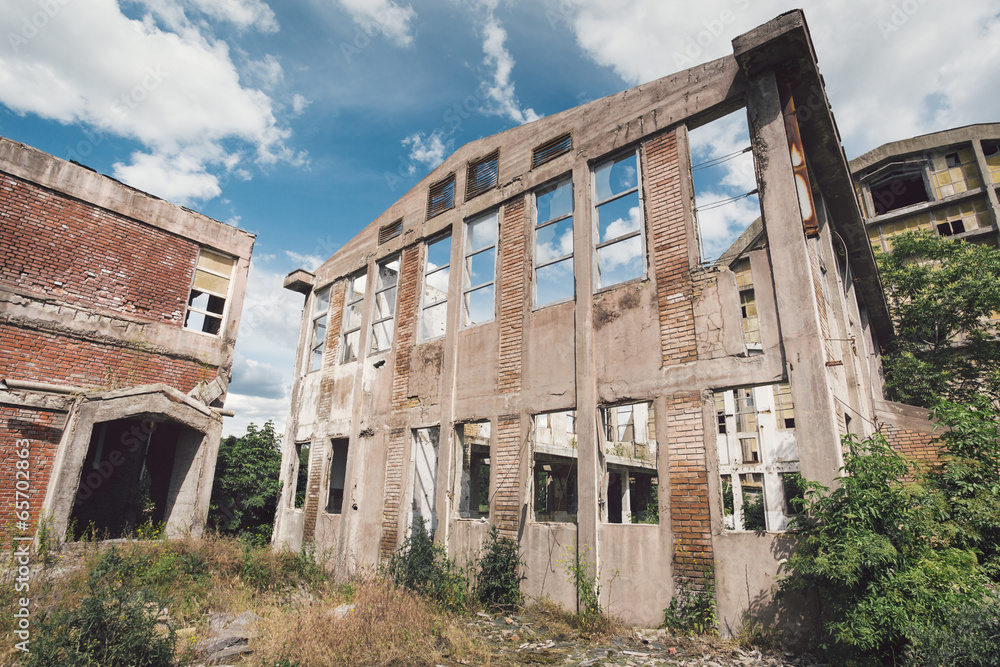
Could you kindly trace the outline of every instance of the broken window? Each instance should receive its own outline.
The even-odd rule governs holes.
[[[568,178],[545,186],[535,191],[534,257],[534,294],[535,306],[539,307],[573,299],[575,294],[573,259],[573,193],[572,180]]]
[[[346,468],[349,445],[349,440],[345,438],[332,439],[332,454],[330,466],[328,497],[325,512],[332,514],[342,514],[346,474]]]
[[[445,335],[450,272],[451,234],[438,238],[426,244],[426,252],[419,336],[420,341],[431,340]]]
[[[220,334],[234,266],[237,259],[201,247],[199,253],[193,281],[185,313],[184,328],[215,335]]]
[[[342,363],[354,361],[358,358],[360,348],[360,339],[362,322],[363,302],[366,289],[367,275],[365,271],[349,278],[343,318],[342,331],[343,346]]]
[[[494,211],[466,222],[463,275],[462,314],[463,328],[494,320],[494,285],[496,270],[496,247],[498,231],[498,213]]]
[[[869,186],[875,213],[879,215],[919,203],[931,201],[925,178],[925,165],[921,163],[896,164],[884,169],[870,180]]]
[[[433,532],[437,528],[436,503],[436,481],[440,426],[413,429],[413,491],[411,508],[412,514],[411,526],[416,522],[422,522],[429,532]]]
[[[295,480],[294,493],[291,498],[294,509],[300,509],[305,506],[306,494],[308,479],[310,452],[310,442],[295,443],[296,455],[296,459],[293,463],[293,471]]]
[[[714,393],[714,400],[718,423],[717,446],[725,528],[729,530],[764,531],[778,531],[786,529],[789,518],[798,511],[797,502],[802,496],[798,451],[795,434],[794,410],[788,383],[738,388]]]
[[[534,515],[537,522],[576,522],[578,509],[577,486],[577,438],[570,429],[575,425],[575,411],[567,411],[539,414],[534,417],[533,435],[534,447],[533,475],[534,483]]]
[[[313,304],[312,315],[310,354],[310,371],[319,370],[322,366],[326,335],[330,292],[330,287],[315,291]]]
[[[635,523],[658,524],[659,518],[658,483],[658,448],[655,436],[655,412],[651,401],[642,402],[601,408],[601,447],[605,462],[606,520],[610,523]]]
[[[371,346],[370,353],[376,353],[390,349],[393,343],[394,331],[394,318],[397,300],[397,285],[400,267],[400,260],[398,256],[394,258],[384,260],[378,264],[375,280],[375,292],[374,297],[375,305],[373,317]]]
[[[462,459],[462,470],[460,482],[460,494],[459,513],[462,518],[484,518],[489,516],[490,508],[490,477],[491,461],[490,457],[491,425],[489,421],[461,424],[456,427],[456,433]]]
[[[593,172],[595,194],[596,198],[594,220],[596,262],[595,289],[643,277],[645,270],[642,201],[641,194],[638,149],[598,165]]]
[[[751,268],[749,259],[745,258],[735,263],[732,267],[736,277],[739,294],[744,341],[748,351],[761,351],[762,347],[756,301]]]
[[[695,199],[695,210],[702,263],[712,264],[740,242],[740,237],[761,214],[752,147],[745,108],[689,131],[691,170]]]

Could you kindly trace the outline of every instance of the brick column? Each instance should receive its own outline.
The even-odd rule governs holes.
[[[398,287],[399,291],[395,361],[392,389],[392,408],[406,407],[409,388],[408,383],[410,367],[410,354],[414,344],[419,305],[419,284],[420,276],[419,263],[421,255],[419,246],[415,245],[404,249],[401,264],[401,274]]]
[[[498,393],[519,393],[521,386],[521,374],[522,346],[526,285],[524,261],[525,245],[525,206],[523,197],[508,203],[504,206],[500,238],[500,267],[499,290],[500,316],[500,351],[498,375]]]
[[[495,524],[504,536],[516,538],[519,526],[521,442],[520,433],[520,416],[517,414],[499,415],[497,422],[497,434],[495,460],[495,471],[496,489],[494,507]]]
[[[693,290],[688,257],[688,243],[684,211],[684,203],[681,191],[680,163],[675,132],[653,138],[645,145],[646,165],[646,202],[652,239],[652,260],[657,289],[662,359],[662,365],[667,366],[697,360],[697,355],[694,329]]]
[[[323,440],[310,443],[310,453],[309,470],[304,507],[304,518],[303,541],[312,542],[315,537],[315,530],[319,508],[321,501],[319,492],[324,468],[326,444]]]
[[[11,535],[32,535],[36,529],[39,515],[51,477],[53,463],[66,421],[66,413],[37,408],[8,405],[0,405],[0,478],[3,482],[0,486],[0,536],[7,537]],[[15,513],[15,502],[28,500],[29,519],[25,531],[15,527],[18,520]],[[16,452],[24,447],[16,446],[18,440],[28,440],[28,458],[22,460]],[[27,482],[28,490],[17,493],[17,481]],[[21,469],[22,475],[18,477],[18,465],[20,461],[25,461],[27,467]]]
[[[347,280],[340,280],[332,286],[330,297],[330,306],[328,316],[328,323],[324,348],[322,374],[319,398],[318,417],[321,422],[329,419],[334,384],[333,371],[339,360],[339,347],[342,316]]]
[[[383,557],[388,557],[396,550],[398,543],[399,514],[401,506],[406,429],[394,429],[390,432],[386,460],[386,466],[384,490],[384,502],[381,547],[381,553]]]

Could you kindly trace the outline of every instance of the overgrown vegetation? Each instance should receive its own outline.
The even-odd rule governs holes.
[[[911,233],[893,236],[893,251],[889,253],[876,252],[879,271],[896,331],[895,349],[883,356],[887,391],[895,400],[931,408],[939,397],[958,402],[971,402],[977,394],[985,394],[995,402],[1000,401],[1000,346],[995,342],[1000,329],[993,313],[1000,313],[1000,249],[991,246],[947,239],[928,232]]]
[[[964,405],[942,401],[933,413],[949,430],[942,435],[941,464],[925,473],[895,452],[879,434],[861,442],[845,437],[845,472],[833,492],[813,482],[806,482],[805,512],[794,518],[792,528],[798,531],[798,548],[788,561],[789,574],[781,583],[781,590],[816,596],[827,637],[819,645],[834,659],[847,664],[899,664],[905,657],[910,664],[978,665],[976,656],[1000,655],[1000,636],[987,630],[996,617],[997,537],[1000,525],[1000,448],[996,407],[984,396]],[[942,633],[964,633],[964,640],[941,643]],[[952,655],[947,661],[938,662],[937,646]],[[968,628],[975,618],[977,630]]]
[[[258,545],[267,544],[270,540],[274,516],[281,489],[279,479],[281,458],[280,437],[274,430],[273,422],[269,419],[262,428],[250,423],[243,437],[229,436],[221,442],[216,468],[208,520],[208,525],[221,534],[232,535]]]
[[[467,607],[471,599],[471,585],[467,570],[459,566],[454,559],[449,558],[444,546],[435,543],[432,534],[421,519],[416,518],[402,546],[391,557],[386,566],[386,573],[396,586],[414,591],[452,610],[459,610]]]
[[[520,588],[521,571],[524,564],[519,554],[519,546],[515,540],[501,535],[499,529],[494,525],[490,530],[487,540],[477,562],[476,583],[475,588],[477,601],[488,609],[499,611],[513,611],[523,604],[523,595]]]
[[[698,583],[688,581],[678,587],[664,613],[663,627],[676,633],[684,635],[701,635],[714,633],[717,619],[714,572],[708,570]]]

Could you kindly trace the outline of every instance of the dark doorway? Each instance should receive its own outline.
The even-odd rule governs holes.
[[[172,422],[158,422],[148,419],[124,419],[95,424],[82,470],[70,522],[74,540],[86,533],[102,539],[120,538],[131,534],[136,527],[149,524],[156,526],[164,522],[180,427]]]

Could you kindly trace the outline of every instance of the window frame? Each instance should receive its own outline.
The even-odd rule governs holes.
[[[567,173],[534,189],[532,193],[533,212],[532,237],[532,310],[534,310],[576,300],[576,277],[575,242],[576,232],[574,183],[572,173]],[[540,269],[544,269],[569,259],[571,270],[572,295],[544,303],[538,303],[538,273]],[[538,259],[538,231],[557,224],[570,218],[572,236],[574,240],[570,252],[539,264]],[[569,213],[549,219],[539,223],[537,202],[540,192],[545,195],[567,185],[570,189],[570,200],[572,204]]]
[[[453,246],[453,238],[450,228],[424,242],[424,262],[421,286],[420,309],[417,330],[417,342],[421,343],[440,339],[447,335],[447,329],[448,305],[450,301],[451,266]],[[428,276],[442,271],[448,270],[448,281],[443,300],[428,304],[426,301],[427,293]],[[424,338],[423,333],[424,315],[432,308],[440,307],[444,303],[444,330],[441,334]],[[430,257],[429,249],[433,245],[443,241],[448,239],[448,263],[437,267],[431,271],[427,270]]]
[[[659,484],[659,446],[656,436],[656,404],[653,399],[602,406],[599,410],[600,427],[598,435],[600,450],[603,455],[605,473],[603,481],[603,489],[606,501],[601,512],[603,522],[627,525],[658,525],[659,519],[656,524],[632,520],[641,517],[638,511],[632,512],[633,499],[630,481],[633,477],[644,476],[650,478],[650,488],[656,486],[656,498],[647,498],[647,502],[658,502]],[[611,494],[610,487],[612,473],[618,475],[622,484],[619,488],[622,495],[619,521],[610,521]],[[645,406],[645,421],[636,421],[637,406]],[[626,407],[628,416],[623,424],[619,419]],[[632,443],[630,453],[624,443]],[[627,437],[631,427],[631,438]],[[657,518],[660,509],[657,504]],[[641,455],[638,448],[642,444]]]
[[[595,294],[617,286],[648,279],[645,200],[644,195],[641,145],[618,152],[594,162],[590,170],[591,182],[591,222],[593,239],[592,246],[593,250],[592,254],[593,288]],[[640,275],[606,285],[601,284],[600,251],[613,245],[626,242],[636,236],[640,237],[640,246],[639,257],[642,267]],[[601,207],[633,194],[637,194],[640,217],[638,228],[607,240],[600,240],[600,220],[598,211]],[[602,200],[598,200],[597,187],[597,170],[606,165],[622,161],[626,155],[634,155],[636,172],[636,186],[612,195]]]
[[[455,423],[455,442],[456,452],[462,463],[457,470],[455,495],[458,499],[456,509],[459,519],[479,520],[490,518],[493,465],[493,425],[489,419]],[[471,425],[480,427],[484,425],[488,426],[488,444],[467,441],[466,427]],[[484,465],[488,470],[485,490],[479,483],[480,470]],[[480,432],[478,438],[487,437]],[[479,509],[485,505],[486,512]]]
[[[362,351],[363,347],[361,332],[364,325],[364,301],[367,290],[367,268],[348,277],[342,314],[341,339],[341,364],[351,363],[359,360],[363,355]],[[349,315],[351,307],[359,303],[358,310],[362,317],[357,327],[347,328],[350,320]],[[349,347],[347,343],[347,337],[358,331],[358,343],[353,357],[348,358]],[[351,296],[358,291],[354,288],[355,282],[360,278],[365,278],[364,289],[358,298],[352,300]]]
[[[496,317],[496,285],[498,266],[499,234],[499,210],[495,209],[470,218],[464,222],[461,310],[462,308],[461,328],[463,329],[495,321]],[[474,292],[482,290],[488,287],[492,288],[492,312],[489,319],[473,322],[469,321],[470,312],[468,297]],[[475,285],[471,284],[471,258],[493,250],[493,272],[490,280]],[[477,249],[471,247],[471,237],[470,226],[493,217],[493,244]]]
[[[531,520],[537,523],[550,523],[571,524],[579,522],[579,477],[580,473],[579,458],[579,445],[575,434],[576,408],[570,409],[550,411],[532,415],[531,424],[531,436],[532,444],[530,474]],[[540,494],[539,473],[545,473],[547,477],[554,477],[543,466],[554,466],[566,467],[569,471],[565,480],[566,485],[563,499],[567,506],[565,510],[556,509],[549,512],[549,492],[547,486],[545,491],[546,507],[544,511],[540,511],[538,504]],[[553,415],[564,415],[566,419],[566,445],[560,444],[554,430]],[[537,431],[541,428],[552,432],[552,442],[543,444],[539,440]],[[559,513],[565,514],[565,518],[556,518]],[[572,511],[574,502],[576,512]],[[550,515],[543,518],[539,515]]]
[[[220,337],[224,331],[228,317],[234,280],[234,274],[240,258],[206,247],[200,247],[196,260],[188,292],[188,297],[185,306],[182,328],[188,331],[214,337]],[[226,295],[204,289],[195,289],[199,270],[227,281]],[[202,255],[207,252],[233,261],[228,276],[211,269],[202,267],[201,262]],[[214,313],[206,309],[194,307],[192,303],[195,291],[214,297],[223,299],[223,307],[221,313]],[[188,326],[188,320],[192,312],[199,314],[205,318],[203,322],[210,319],[219,321],[219,328],[217,332],[212,332]]]
[[[395,318],[398,310],[399,294],[399,282],[401,274],[402,264],[401,255],[397,253],[384,258],[375,264],[376,268],[373,287],[372,314],[369,328],[371,332],[371,342],[368,353],[370,355],[383,353],[392,349],[395,341]],[[379,295],[390,290],[395,290],[395,297],[392,302],[390,316],[378,318]],[[390,287],[379,286],[382,274],[381,268],[394,262],[398,264],[395,281]],[[389,345],[384,348],[377,348],[378,342],[378,336],[376,332],[376,327],[386,322],[392,322],[389,331]]]
[[[325,344],[328,332],[331,289],[332,285],[328,285],[313,292],[310,334],[310,348],[307,373],[315,372],[322,369],[324,365]],[[317,340],[317,329],[322,319],[323,335],[321,340]],[[322,311],[317,311],[317,305],[322,301],[326,303]],[[317,364],[317,354],[319,363]]]

